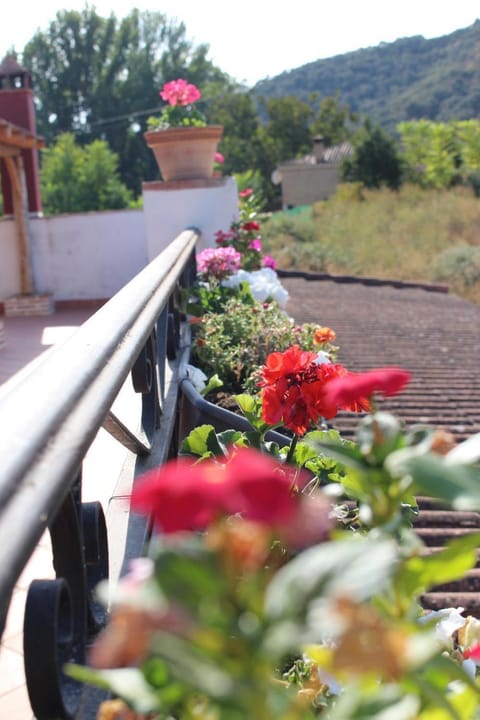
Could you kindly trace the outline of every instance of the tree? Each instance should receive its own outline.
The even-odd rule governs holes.
[[[42,196],[45,214],[54,214],[125,208],[132,202],[132,194],[120,180],[118,174],[118,158],[109,148],[105,141],[97,140],[83,148],[75,142],[75,137],[71,132],[60,135],[56,143],[43,151],[43,159],[41,173]]]
[[[313,122],[311,130],[313,134],[322,136],[326,147],[341,143],[347,140],[352,136],[353,132],[352,125],[357,122],[358,118],[357,114],[352,112],[346,104],[340,104],[337,96],[327,96],[321,101],[319,110]]]
[[[268,119],[265,128],[266,133],[276,146],[276,162],[288,160],[311,151],[312,147],[312,135],[310,127],[314,112],[312,106],[293,96],[287,96],[280,98],[272,98],[264,101],[265,108],[268,115]]]
[[[247,92],[230,92],[216,97],[212,102],[209,108],[209,118],[210,122],[223,125],[224,129],[223,137],[219,148],[226,159],[222,170],[226,173],[241,173],[256,166],[255,141],[259,127],[259,123],[256,108],[251,93]]]
[[[162,13],[134,10],[120,21],[112,14],[107,18],[100,17],[94,9],[87,6],[83,12],[61,10],[46,31],[38,31],[26,46],[23,53],[23,64],[32,72],[37,102],[37,128],[50,144],[60,133],[73,131],[82,145],[97,139],[106,140],[119,157],[120,176],[136,194],[140,193],[142,180],[157,177],[156,164],[142,137],[147,118],[160,107],[159,90],[165,81],[181,76],[200,86],[208,86],[210,95],[232,82],[207,59],[208,45],[195,47],[187,37],[184,24],[168,20]]]
[[[425,120],[400,123],[398,127],[402,144],[403,152],[409,175],[413,180],[426,187],[447,188],[460,182],[464,182],[476,177],[480,168],[480,124],[478,120],[454,121],[447,123],[438,123]]]
[[[385,184],[392,189],[398,189],[401,183],[402,175],[402,164],[393,138],[379,126],[374,126],[368,119],[353,138],[353,156],[344,160],[342,164],[341,173],[342,180],[362,182],[367,188],[378,188]]]

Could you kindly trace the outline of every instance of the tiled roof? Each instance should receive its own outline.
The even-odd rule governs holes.
[[[314,322],[332,327],[337,332],[338,360],[350,370],[361,371],[376,367],[396,365],[410,370],[414,378],[398,396],[380,402],[379,407],[394,413],[408,425],[419,423],[441,427],[451,431],[460,440],[480,431],[480,306],[465,301],[453,294],[408,285],[395,287],[391,284],[365,284],[348,277],[335,280],[308,280],[303,277],[282,277],[282,282],[289,291],[291,298],[287,309],[297,322]],[[358,420],[354,413],[341,413],[330,423],[346,436],[352,436]]]
[[[17,61],[13,55],[6,55],[2,62],[0,64],[0,75],[10,75],[26,73],[27,72],[26,68]]]
[[[282,167],[292,165],[315,165],[324,163],[331,164],[338,164],[344,158],[352,155],[353,150],[352,145],[346,141],[345,142],[324,149],[322,162],[319,162],[314,154],[309,154],[300,158],[296,158],[282,162],[279,167]]]

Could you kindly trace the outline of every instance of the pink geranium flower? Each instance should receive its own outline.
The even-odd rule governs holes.
[[[160,93],[161,98],[173,106],[178,105],[185,106],[195,102],[201,97],[201,92],[196,86],[181,78],[165,83]]]
[[[276,262],[274,258],[269,255],[266,255],[263,260],[263,267],[268,268],[275,269],[276,267]]]
[[[247,188],[244,190],[239,192],[239,196],[243,198],[245,198],[251,196],[253,193],[253,189],[251,188]]]
[[[259,238],[255,238],[249,243],[248,248],[251,249],[261,252],[262,250],[262,244],[260,239]]]
[[[178,458],[148,472],[135,483],[131,501],[134,511],[150,515],[157,529],[167,533],[183,531],[201,530],[220,516],[241,513],[245,519],[269,525],[288,522],[296,511],[298,500],[291,492],[294,476],[294,470],[253,449],[243,448],[235,451],[230,460],[226,463],[215,460],[206,460],[200,463],[190,458]]]
[[[210,275],[218,279],[223,279],[229,275],[238,271],[241,266],[241,254],[231,246],[216,248],[207,248],[197,255],[197,270],[200,275]]]

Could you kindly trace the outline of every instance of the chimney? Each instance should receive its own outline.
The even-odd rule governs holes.
[[[11,55],[7,55],[0,65],[0,118],[20,127],[36,136],[36,118],[31,76],[29,72]],[[41,214],[41,198],[40,191],[38,150],[33,148],[21,150],[25,173],[28,202],[28,211],[33,214]],[[9,177],[2,160],[0,163],[5,215],[13,214],[13,203]]]
[[[324,162],[325,145],[323,136],[318,135],[313,138],[313,154],[317,163],[321,163]]]

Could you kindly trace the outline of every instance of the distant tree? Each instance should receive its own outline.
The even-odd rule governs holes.
[[[56,143],[43,151],[43,159],[41,171],[41,183],[44,211],[48,215],[110,209],[127,208],[132,201],[132,194],[120,180],[118,174],[118,158],[109,148],[105,141],[97,140],[83,147],[77,144],[73,133],[65,133],[60,135]]]
[[[287,97],[267,99],[264,104],[268,117],[265,127],[265,132],[275,145],[276,158],[277,162],[291,159],[312,151],[312,134],[310,128],[314,113],[311,105],[293,96],[285,96]]]
[[[224,129],[223,137],[219,147],[225,159],[223,170],[226,174],[237,173],[242,173],[256,166],[255,140],[259,129],[259,122],[256,107],[250,92],[228,92],[213,99],[209,106],[208,117],[210,122],[223,125]]]
[[[342,143],[350,138],[354,131],[354,127],[358,120],[357,114],[352,112],[347,104],[341,104],[337,96],[329,96],[322,99],[319,110],[314,119],[311,129],[312,135],[320,135],[323,137],[325,146],[329,147],[333,145]]]
[[[93,7],[86,6],[83,12],[60,10],[46,31],[38,31],[24,48],[22,62],[32,72],[37,104],[37,130],[50,144],[62,132],[74,132],[81,145],[97,139],[106,140],[118,155],[121,177],[136,194],[140,192],[142,179],[152,179],[157,176],[157,166],[142,137],[147,117],[160,107],[159,91],[164,82],[181,76],[203,88],[207,87],[206,100],[232,81],[207,59],[208,47],[204,45],[195,46],[187,39],[185,24],[168,20],[162,13],[134,9],[120,21],[112,14],[107,18],[99,16]]]
[[[454,121],[447,123],[439,123],[423,119],[424,120],[404,122],[398,125],[403,154],[410,178],[425,187],[447,188],[462,182],[467,182],[472,175],[475,177],[480,169],[480,124],[478,120]]]
[[[398,189],[402,179],[402,164],[396,146],[395,139],[379,126],[374,126],[368,119],[352,139],[353,147],[353,156],[344,160],[342,164],[341,175],[343,180],[353,182],[362,182],[367,188],[378,188],[385,185],[393,189]]]

